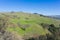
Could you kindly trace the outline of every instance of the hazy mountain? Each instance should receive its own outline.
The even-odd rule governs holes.
[[[56,19],[60,19],[60,15],[51,15],[53,16],[48,16],[48,17]]]

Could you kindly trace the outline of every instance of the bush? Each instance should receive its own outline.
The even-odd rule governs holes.
[[[18,22],[18,27],[22,28],[21,29],[25,31],[25,29],[29,27],[31,25],[28,24],[22,25],[19,23]]]
[[[6,24],[7,22],[8,21],[2,18],[0,18],[0,32],[3,33],[4,33],[5,30],[7,25]]]
[[[50,24],[52,25],[49,25],[49,29],[48,29],[51,33],[55,34],[54,33],[56,30],[56,26],[55,28],[54,24]]]
[[[41,25],[43,28],[47,28],[48,29],[49,28],[49,24],[41,23]]]
[[[45,15],[39,14],[40,16],[44,16]]]
[[[25,18],[27,20],[30,18]]]
[[[21,28],[24,30],[30,26],[29,24],[24,24],[26,25],[22,25]]]
[[[40,35],[39,38],[39,40],[47,40],[47,37],[44,35]]]
[[[33,38],[28,38],[30,39],[25,39],[28,40],[36,40]]]

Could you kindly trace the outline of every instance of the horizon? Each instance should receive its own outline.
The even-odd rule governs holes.
[[[12,12],[10,11],[18,12],[22,12],[20,11],[24,12],[33,13],[37,13],[45,15],[60,15],[60,0],[0,0],[0,12]]]

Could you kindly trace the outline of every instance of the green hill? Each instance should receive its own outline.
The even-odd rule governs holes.
[[[58,20],[46,17],[42,16],[41,16],[38,14],[33,14],[20,12],[11,13],[7,12],[8,13],[1,13],[0,15],[0,22],[1,22],[3,23],[5,21],[6,28],[4,29],[7,31],[13,33],[13,35],[19,35],[16,37],[21,36],[23,38],[36,37],[40,35],[42,35],[51,34],[51,33],[48,29],[44,29],[41,25],[41,23],[47,24],[51,25],[49,24],[54,24],[56,26],[54,27],[59,27],[60,21],[60,20]],[[1,20],[1,18],[3,20],[2,22]],[[1,26],[2,24],[1,23],[0,24]],[[15,33],[17,34],[14,34]]]

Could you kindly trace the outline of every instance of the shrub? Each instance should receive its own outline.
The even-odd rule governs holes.
[[[28,38],[30,39],[25,39],[28,40],[36,40],[33,38]]]
[[[47,40],[55,40],[55,39],[54,35],[46,34],[47,38]]]
[[[30,26],[29,24],[24,24],[26,25],[22,25],[21,28],[24,30]]]
[[[24,30],[30,26],[31,25],[27,24],[21,25],[22,24],[18,23],[18,28],[19,26],[22,30],[26,31]]]
[[[39,14],[40,16],[44,16],[45,15]]]
[[[49,24],[41,23],[41,26],[44,28],[49,28]]]
[[[25,18],[27,20],[30,18]]]
[[[56,26],[55,28],[54,24],[50,24],[52,25],[49,25],[49,29],[48,30],[54,34],[55,30],[56,32]]]

